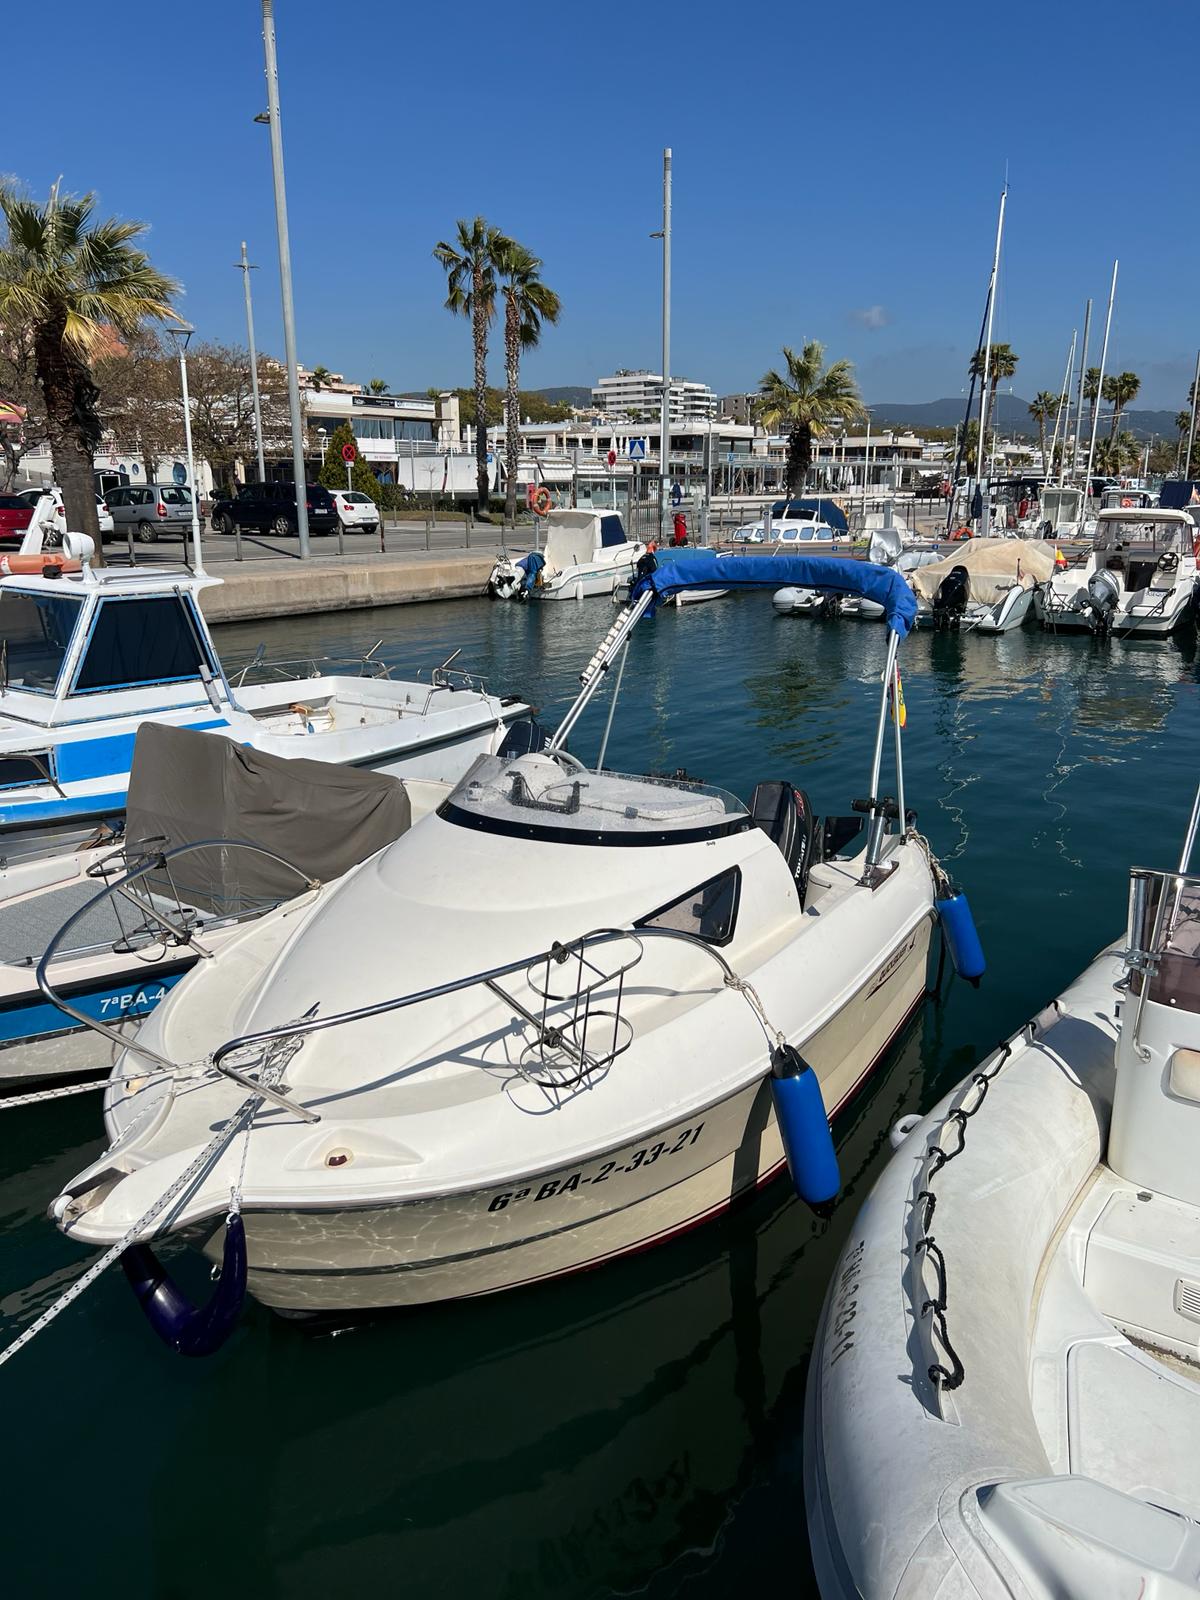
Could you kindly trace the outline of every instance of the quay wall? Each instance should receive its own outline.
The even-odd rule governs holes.
[[[312,561],[215,563],[210,570],[224,581],[201,592],[201,607],[209,623],[237,621],[482,596],[495,559],[495,552],[461,552],[433,556],[396,555],[376,556],[370,561],[321,559]]]

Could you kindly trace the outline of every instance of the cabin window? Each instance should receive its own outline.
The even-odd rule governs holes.
[[[73,690],[77,694],[198,678],[201,665],[213,668],[200,642],[198,627],[185,611],[185,602],[173,596],[102,601]]]
[[[43,694],[53,694],[64,658],[79,617],[80,601],[74,597],[9,590],[0,595],[0,638],[4,640],[3,681],[7,688]]]
[[[48,750],[35,755],[0,757],[0,790],[41,785],[50,782],[51,760]]]
[[[740,869],[734,868],[703,883],[639,921],[636,928],[662,928],[691,935],[717,946],[728,944],[733,936],[740,893],[741,877]]]
[[[627,543],[627,536],[619,516],[609,515],[600,518],[601,546],[606,547]]]

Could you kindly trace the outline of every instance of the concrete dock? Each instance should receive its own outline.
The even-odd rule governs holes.
[[[495,558],[495,550],[377,552],[372,553],[320,556],[304,563],[287,556],[240,562],[227,559],[205,560],[206,571],[224,581],[201,592],[201,605],[206,618],[213,623],[482,596]]]

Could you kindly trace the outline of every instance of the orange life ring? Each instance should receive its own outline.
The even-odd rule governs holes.
[[[537,516],[546,516],[553,507],[552,497],[548,489],[543,486],[537,489],[531,499],[531,507]]]
[[[1122,509],[1134,508],[1134,499],[1130,496],[1123,496],[1120,503]]]
[[[61,573],[82,571],[79,561],[53,551],[26,555],[18,554],[0,556],[0,575],[6,576],[21,575],[46,575],[49,569],[56,569]]]

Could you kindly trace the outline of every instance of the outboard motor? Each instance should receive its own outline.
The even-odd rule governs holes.
[[[940,631],[958,631],[965,610],[969,594],[969,572],[965,566],[956,565],[942,581],[935,594],[932,606],[933,626]]]
[[[1094,573],[1079,597],[1082,602],[1080,609],[1090,608],[1093,614],[1095,631],[1105,636],[1110,632],[1121,593],[1120,581],[1112,571],[1102,570]]]

